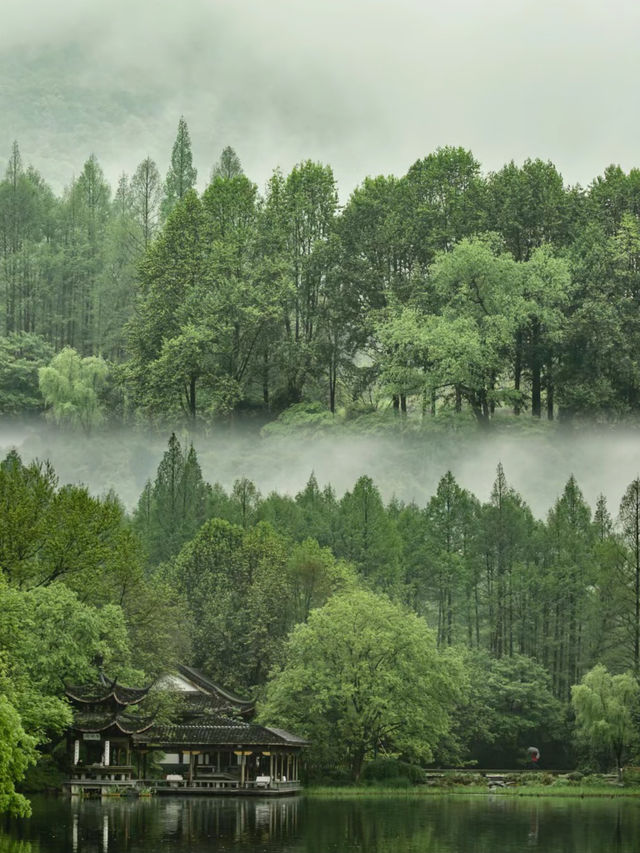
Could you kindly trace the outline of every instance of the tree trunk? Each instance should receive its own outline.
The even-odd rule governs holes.
[[[514,368],[514,390],[517,392],[513,410],[514,415],[519,415],[521,411],[521,403],[519,398],[519,394],[521,386],[522,362],[522,333],[519,329],[516,334]]]
[[[531,411],[533,417],[541,417],[541,368],[539,352],[539,322],[534,320],[532,326],[531,357],[532,385],[532,406]]]

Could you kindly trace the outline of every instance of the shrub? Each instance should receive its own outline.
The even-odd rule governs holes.
[[[390,780],[405,779],[410,783],[416,784],[424,782],[424,771],[419,767],[399,760],[394,758],[378,758],[366,763],[362,773],[362,781],[368,784],[382,782],[386,783]]]
[[[624,768],[623,773],[623,784],[626,786],[635,786],[640,785],[640,767],[636,766],[629,766]]]

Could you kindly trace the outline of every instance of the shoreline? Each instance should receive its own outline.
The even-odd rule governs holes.
[[[369,798],[393,797],[398,798],[414,798],[458,796],[521,798],[576,799],[612,799],[617,798],[640,799],[640,787],[607,789],[603,786],[576,786],[568,789],[564,787],[551,791],[549,786],[530,786],[529,791],[526,786],[490,790],[485,787],[476,786],[426,787],[397,788],[380,786],[344,787],[331,788],[323,787],[307,787],[301,792],[304,797],[323,799]]]

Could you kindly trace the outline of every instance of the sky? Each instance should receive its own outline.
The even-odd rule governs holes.
[[[285,171],[307,157],[333,165],[343,199],[367,174],[403,174],[414,161],[440,146],[459,145],[472,150],[486,172],[528,157],[553,160],[567,183],[586,185],[612,161],[627,170],[640,163],[636,148],[640,133],[637,93],[640,89],[640,4],[626,0],[485,0],[383,0],[184,0],[180,3],[159,0],[3,0],[0,39],[0,160],[17,136],[25,159],[33,163],[57,189],[70,181],[90,153],[95,153],[111,182],[150,154],[165,173],[180,114],[188,121],[201,187],[224,145],[234,146],[248,175],[262,187],[276,165]]]

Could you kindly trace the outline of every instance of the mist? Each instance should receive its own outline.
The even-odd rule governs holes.
[[[76,0],[4,0],[0,48],[0,107],[3,117],[2,155],[17,137],[24,155],[58,189],[70,182],[90,153],[96,154],[112,184],[123,170],[130,174],[146,155],[154,157],[165,174],[179,116],[183,113],[189,125],[201,188],[224,145],[235,147],[249,176],[261,186],[276,165],[287,171],[300,159],[317,159],[333,165],[343,198],[368,174],[403,173],[413,161],[441,145],[460,145],[471,149],[487,171],[498,169],[508,160],[540,157],[554,161],[568,183],[588,183],[612,161],[627,169],[636,164],[640,114],[632,108],[640,79],[640,59],[636,46],[640,7],[631,1],[565,0],[495,0],[481,5],[468,0],[437,4],[400,0],[392,4],[371,0],[191,0],[182,4],[116,0],[89,4]]]
[[[424,506],[435,491],[440,477],[450,469],[460,483],[483,501],[488,500],[499,462],[503,465],[509,484],[519,491],[536,516],[543,519],[561,493],[568,478],[573,474],[592,509],[600,493],[606,496],[611,514],[616,516],[621,498],[629,482],[640,475],[640,430],[628,428],[595,428],[573,431],[551,425],[529,433],[496,432],[485,436],[477,433],[439,433],[418,437],[414,435],[377,436],[328,432],[324,434],[292,436],[258,436],[254,428],[216,429],[203,436],[177,432],[183,446],[193,440],[205,480],[230,488],[238,477],[251,478],[265,497],[271,490],[294,496],[314,473],[321,486],[330,484],[340,497],[362,475],[371,476],[387,501],[394,497]],[[97,433],[89,438],[37,423],[0,422],[0,456],[4,456],[12,446],[17,448],[24,461],[50,459],[62,483],[83,483],[97,496],[113,490],[130,510],[134,508],[147,479],[153,480],[170,434],[136,429]]]

